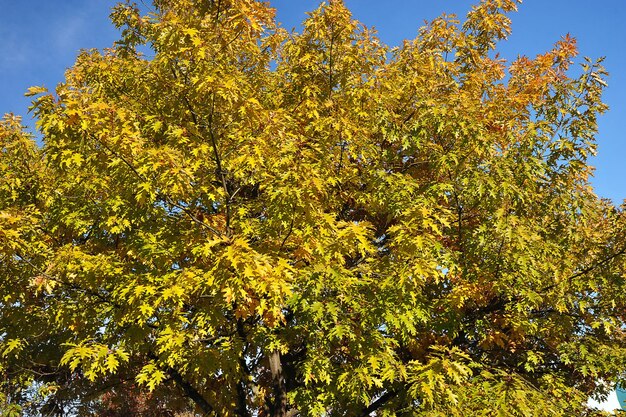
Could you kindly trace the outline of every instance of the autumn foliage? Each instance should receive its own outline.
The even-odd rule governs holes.
[[[42,141],[25,132],[18,117],[6,116],[0,125],[0,405],[3,415],[111,415],[319,416],[588,416],[586,398],[608,392],[626,371],[625,222],[622,210],[596,196],[589,183],[597,116],[607,109],[600,99],[606,75],[600,63],[585,59],[575,66],[576,42],[567,35],[545,54],[507,62],[496,54],[496,44],[507,37],[516,0],[484,0],[470,11],[463,23],[448,15],[426,24],[415,39],[393,48],[383,45],[374,32],[354,20],[342,1],[330,1],[311,13],[299,33],[282,30],[268,4],[252,0],[155,0],[150,12],[127,3],[116,6],[111,17],[122,36],[112,49],[83,51],[53,93],[39,86],[29,90]]]

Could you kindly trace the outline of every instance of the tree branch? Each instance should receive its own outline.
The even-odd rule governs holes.
[[[178,371],[171,367],[167,366],[162,368],[183,391],[203,412],[206,415],[212,414],[219,415],[213,407],[197,390],[193,385],[186,380],[184,378]],[[158,363],[158,356],[153,353],[154,352],[148,351],[148,357]]]
[[[374,412],[380,408],[397,395],[397,391],[392,390],[387,391],[369,405],[360,415],[360,417],[368,417]]]

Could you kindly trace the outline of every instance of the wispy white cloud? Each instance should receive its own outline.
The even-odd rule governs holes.
[[[26,42],[19,42],[18,40],[4,37],[0,42],[0,71],[8,71],[18,69],[18,68],[28,64],[32,57],[31,48]]]
[[[0,71],[7,71],[11,72],[17,70],[22,66],[28,63],[32,56],[32,47],[27,38],[23,37],[21,31],[14,28],[12,22],[7,22],[0,18]]]
[[[54,24],[53,45],[55,49],[62,51],[70,49],[74,50],[78,46],[80,45],[81,39],[86,30],[87,18],[84,14],[75,14],[73,15],[66,15],[59,18]]]

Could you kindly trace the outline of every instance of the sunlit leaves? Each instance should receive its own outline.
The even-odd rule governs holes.
[[[120,362],[127,362],[129,358],[128,353],[122,348],[111,348],[107,346],[96,343],[85,342],[77,345],[69,344],[69,347],[61,359],[60,364],[69,366],[72,371],[76,371],[79,366],[81,367],[81,372],[85,377],[91,381],[95,381],[98,376],[103,374],[115,372],[120,364]]]
[[[507,62],[495,54],[497,43],[507,38],[517,1],[484,0],[472,9],[463,23],[448,15],[428,22],[415,39],[393,49],[382,44],[373,30],[355,22],[341,0],[322,4],[305,19],[301,33],[288,33],[276,25],[272,8],[253,0],[158,0],[147,13],[128,3],[113,8],[112,21],[123,33],[113,49],[84,51],[53,93],[40,86],[28,90],[42,138],[41,147],[24,132],[18,117],[6,116],[0,124],[0,371],[19,376],[1,385],[17,405],[35,408],[50,399],[73,400],[87,416],[105,394],[120,395],[114,386],[118,378],[135,383],[128,392],[154,396],[166,407],[212,415],[353,415],[504,416],[581,415],[587,395],[604,391],[601,381],[616,381],[626,367],[624,324],[624,218],[621,210],[593,195],[589,183],[598,115],[607,109],[600,99],[607,75],[599,62],[585,59],[580,70],[571,65],[577,53],[575,39],[565,35],[548,53]],[[35,399],[26,388],[51,381],[53,388]],[[6,397],[0,397],[3,413],[18,412]]]
[[[162,382],[165,377],[165,373],[161,370],[154,364],[151,363],[144,366],[139,374],[138,374],[136,379],[139,384],[144,385],[151,391]]]

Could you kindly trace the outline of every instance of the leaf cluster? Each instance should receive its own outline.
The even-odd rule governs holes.
[[[626,370],[625,221],[623,210],[596,196],[589,183],[598,116],[607,109],[600,99],[606,74],[599,61],[584,60],[579,70],[572,65],[577,53],[575,40],[566,36],[545,54],[505,62],[495,48],[510,32],[510,17],[518,2],[511,0],[482,0],[461,23],[452,15],[429,21],[416,38],[392,49],[382,44],[374,31],[355,21],[341,0],[322,4],[305,19],[301,33],[287,32],[277,24],[269,4],[251,0],[155,0],[148,14],[129,2],[115,6],[111,17],[122,36],[112,49],[83,51],[53,93],[41,87],[29,89],[43,144],[39,147],[14,115],[0,122],[0,409],[5,416],[28,412],[91,415],[179,412],[221,416],[554,416],[593,415],[584,402],[590,395],[603,396]]]

